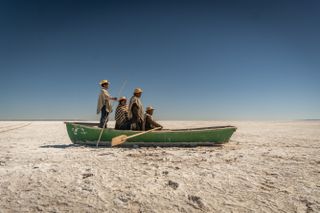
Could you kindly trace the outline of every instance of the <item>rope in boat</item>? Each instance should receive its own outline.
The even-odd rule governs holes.
[[[17,129],[25,127],[31,124],[32,123],[28,123],[26,124],[20,125],[16,127],[13,128],[0,131],[0,133],[2,133]]]

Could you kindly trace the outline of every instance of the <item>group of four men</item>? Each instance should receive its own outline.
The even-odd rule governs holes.
[[[115,129],[124,130],[133,130],[140,131],[149,130],[158,127],[164,128],[160,124],[153,120],[153,117],[152,117],[154,109],[150,106],[147,107],[144,114],[143,105],[140,99],[143,91],[140,87],[135,89],[132,97],[131,97],[129,105],[127,105],[127,100],[124,96],[119,98],[113,97],[108,93],[109,84],[109,80],[104,80],[100,81],[101,91],[99,96],[97,110],[97,114],[101,113],[99,128],[107,127],[108,117],[112,110],[112,106],[111,101],[118,101],[119,103],[116,109],[115,116],[116,125],[115,123]]]

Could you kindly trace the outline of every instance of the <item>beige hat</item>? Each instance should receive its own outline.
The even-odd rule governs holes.
[[[109,81],[107,80],[101,80],[99,84],[102,85],[103,84],[107,84],[105,83],[109,84]]]
[[[134,93],[134,94],[141,93],[144,91],[140,88],[135,88]]]
[[[155,110],[152,106],[148,106],[146,109],[146,111]]]
[[[127,100],[128,99],[124,96],[120,97],[118,100],[119,102],[123,100]]]

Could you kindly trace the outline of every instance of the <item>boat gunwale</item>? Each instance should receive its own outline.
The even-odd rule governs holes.
[[[180,129],[165,129],[158,131],[153,132],[156,133],[160,133],[177,132],[194,132],[210,130],[214,130],[229,129],[233,129],[237,130],[237,127],[229,125],[225,126],[221,126],[203,127],[196,128]],[[101,130],[101,128],[95,127],[92,125],[96,125],[99,123],[95,123],[77,122],[63,122],[66,124],[76,125],[83,126],[83,127],[97,130]],[[112,128],[106,128],[113,131],[122,132],[127,132],[129,131],[135,133],[143,132],[143,131],[125,130],[119,130]]]

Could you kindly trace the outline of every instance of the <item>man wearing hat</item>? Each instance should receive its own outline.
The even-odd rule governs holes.
[[[144,130],[144,116],[143,107],[140,97],[141,99],[142,92],[143,92],[141,88],[136,88],[134,91],[134,93],[130,100],[129,108],[128,112],[129,114],[129,118],[131,121],[131,130],[135,130],[140,131]]]
[[[145,122],[144,120],[145,125],[145,129],[146,131],[152,129],[159,127],[163,128],[163,126],[158,123],[155,121],[154,121],[152,116],[154,111],[154,108],[152,106],[148,106],[146,109],[145,118]]]
[[[116,109],[115,116],[116,125],[115,123],[115,129],[124,130],[129,130],[130,128],[130,122],[128,116],[128,105],[126,104],[127,100],[125,96],[119,98],[119,103]]]
[[[118,99],[115,97],[110,96],[109,92],[107,91],[109,87],[109,83],[108,80],[103,80],[99,83],[101,87],[101,92],[98,99],[97,109],[97,113],[98,115],[101,111],[101,115],[99,127],[102,128],[107,127],[108,116],[112,111],[112,107],[111,102],[112,100],[116,101]]]

